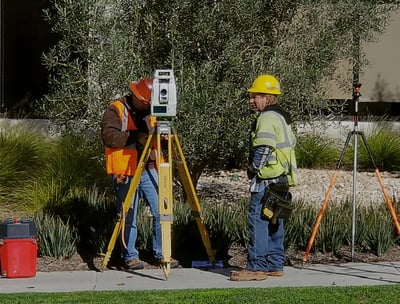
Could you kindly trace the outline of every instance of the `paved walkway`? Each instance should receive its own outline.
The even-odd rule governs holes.
[[[285,287],[320,286],[351,286],[396,284],[400,283],[400,262],[386,263],[353,263],[322,265],[309,265],[302,268],[290,267],[285,267],[285,275],[281,277],[270,277],[264,281],[236,282],[228,280],[232,269],[204,269],[186,268],[172,269],[167,280],[161,269],[149,269],[128,273],[123,271],[107,270],[102,272],[90,271],[58,272],[38,272],[33,278],[0,278],[0,293],[35,292],[64,292],[87,291],[122,290],[166,290],[189,289],[226,288],[238,288],[259,287],[264,288]]]

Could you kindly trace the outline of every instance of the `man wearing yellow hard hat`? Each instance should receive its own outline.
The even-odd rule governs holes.
[[[298,181],[296,160],[294,150],[296,140],[291,128],[291,115],[278,104],[278,97],[281,93],[280,83],[274,75],[264,74],[257,77],[249,89],[249,104],[252,110],[258,114],[250,133],[251,147],[249,155],[248,176],[250,184],[251,199],[248,214],[250,237],[248,249],[248,259],[246,269],[239,271],[232,272],[230,279],[236,281],[264,280],[269,276],[282,276],[285,261],[284,240],[284,222],[290,214],[291,206],[291,195],[288,187],[296,185]]]

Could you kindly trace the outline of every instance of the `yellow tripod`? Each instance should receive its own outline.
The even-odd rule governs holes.
[[[173,160],[176,161],[178,172],[195,219],[204,245],[208,256],[213,265],[215,264],[215,251],[211,247],[211,242],[201,214],[201,208],[182,150],[180,143],[177,136],[173,131],[169,121],[158,121],[155,128],[151,130],[147,140],[129,189],[123,204],[123,211],[121,216],[117,221],[107,248],[107,251],[103,258],[103,267],[106,268],[125,219],[120,218],[127,213],[136,190],[144,167],[151,153],[153,140],[156,140],[158,149],[156,158],[158,170],[159,200],[159,206],[160,220],[162,235],[162,254],[164,258],[162,268],[167,280],[170,271],[171,243],[171,238],[173,218],[173,203],[172,178]],[[161,145],[162,139],[167,141],[166,151],[162,152]],[[156,139],[153,138],[156,133]]]

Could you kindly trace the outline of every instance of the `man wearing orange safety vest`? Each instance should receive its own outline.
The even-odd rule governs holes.
[[[149,132],[148,120],[150,113],[150,104],[152,84],[152,78],[144,78],[137,82],[130,82],[131,93],[112,102],[105,111],[101,123],[102,140],[105,147],[106,169],[108,174],[112,175],[112,180],[117,199],[117,208],[121,210],[146,142]],[[143,198],[148,204],[153,220],[153,253],[154,259],[153,264],[159,265],[163,262],[161,243],[161,229],[158,205],[158,175],[155,166],[155,159],[152,152],[151,156],[147,162],[144,169],[130,208],[125,218],[124,235],[122,235],[121,249],[124,263],[124,268],[134,270],[143,269],[144,265],[135,246],[137,235],[137,211],[139,199]],[[171,258],[171,268],[176,267],[180,264]]]

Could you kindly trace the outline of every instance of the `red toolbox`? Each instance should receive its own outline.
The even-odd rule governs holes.
[[[37,261],[37,253],[38,249],[36,228],[32,220],[28,219],[21,220],[15,219],[10,219],[3,221],[0,225],[0,260],[1,276],[7,278],[22,278],[33,277],[36,275]]]

